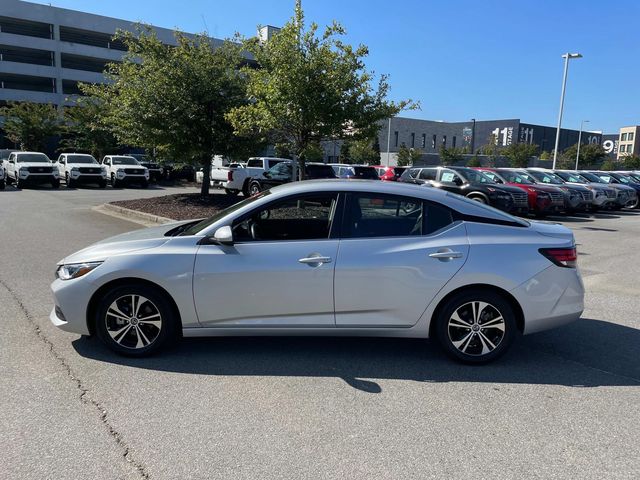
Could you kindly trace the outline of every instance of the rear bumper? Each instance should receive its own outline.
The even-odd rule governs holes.
[[[557,327],[579,319],[584,309],[584,286],[579,271],[576,269],[559,267],[552,265],[510,292],[520,304],[524,314],[524,335]]]

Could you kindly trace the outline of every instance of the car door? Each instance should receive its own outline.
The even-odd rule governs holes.
[[[334,292],[337,327],[409,327],[417,323],[427,306],[440,290],[458,271],[467,259],[469,248],[465,228],[462,222],[454,222],[451,211],[443,205],[400,196],[375,193],[351,193],[346,198],[344,221],[335,272]]]
[[[310,195],[300,195],[273,201],[233,221],[234,245],[224,246],[203,244],[199,247],[194,268],[194,299],[200,323],[206,327],[335,327],[333,292],[334,269],[338,246],[335,218],[339,218],[338,193],[324,192]]]
[[[462,187],[464,183],[463,179],[458,175],[455,171],[447,169],[441,169],[438,173],[438,180],[440,184],[440,188],[449,191],[453,193],[464,195],[464,192]]]
[[[10,176],[14,179],[17,179],[16,170],[16,155],[12,153],[11,153],[8,160],[7,167],[7,175],[8,177],[10,172]]]
[[[65,178],[65,174],[66,172],[65,168],[66,164],[65,156],[64,155],[60,155],[55,165],[54,166],[58,171],[60,178]]]

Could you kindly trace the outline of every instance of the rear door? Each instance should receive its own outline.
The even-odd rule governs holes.
[[[335,292],[336,326],[341,327],[410,327],[416,323],[430,302],[445,284],[453,277],[466,261],[469,249],[465,228],[462,222],[454,222],[450,211],[445,206],[408,197],[375,193],[352,193],[347,196],[343,227],[335,273]]]

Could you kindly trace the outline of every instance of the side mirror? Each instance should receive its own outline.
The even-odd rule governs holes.
[[[453,183],[458,186],[459,186],[463,185],[463,181],[460,178],[456,177],[453,179]]]
[[[213,239],[215,242],[221,245],[233,245],[234,242],[232,228],[229,226],[224,226],[217,229],[214,234]]]
[[[267,178],[271,175],[267,172],[263,172],[262,175]]]

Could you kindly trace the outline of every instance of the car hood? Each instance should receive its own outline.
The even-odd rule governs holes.
[[[492,188],[510,193],[519,193],[519,194],[523,192],[523,188],[521,187],[507,185],[501,184],[481,184],[487,187]]]
[[[64,258],[58,264],[63,264],[79,263],[97,261],[103,261],[109,257],[112,256],[135,251],[159,247],[168,241],[172,237],[164,235],[179,226],[185,224],[192,222],[192,220],[187,221],[174,222],[155,227],[145,228],[129,232],[105,239],[91,245]]]
[[[19,162],[15,164],[17,168],[26,167],[52,167],[53,165],[52,163],[34,162]]]
[[[85,167],[94,168],[98,167],[98,168],[102,167],[102,165],[98,163],[73,163],[69,162],[68,161],[67,166],[76,167]]]
[[[541,221],[535,221],[531,220],[530,223],[531,228],[541,235],[558,238],[571,241],[572,245],[574,242],[574,236],[572,231],[568,228],[558,223],[549,222]]]

